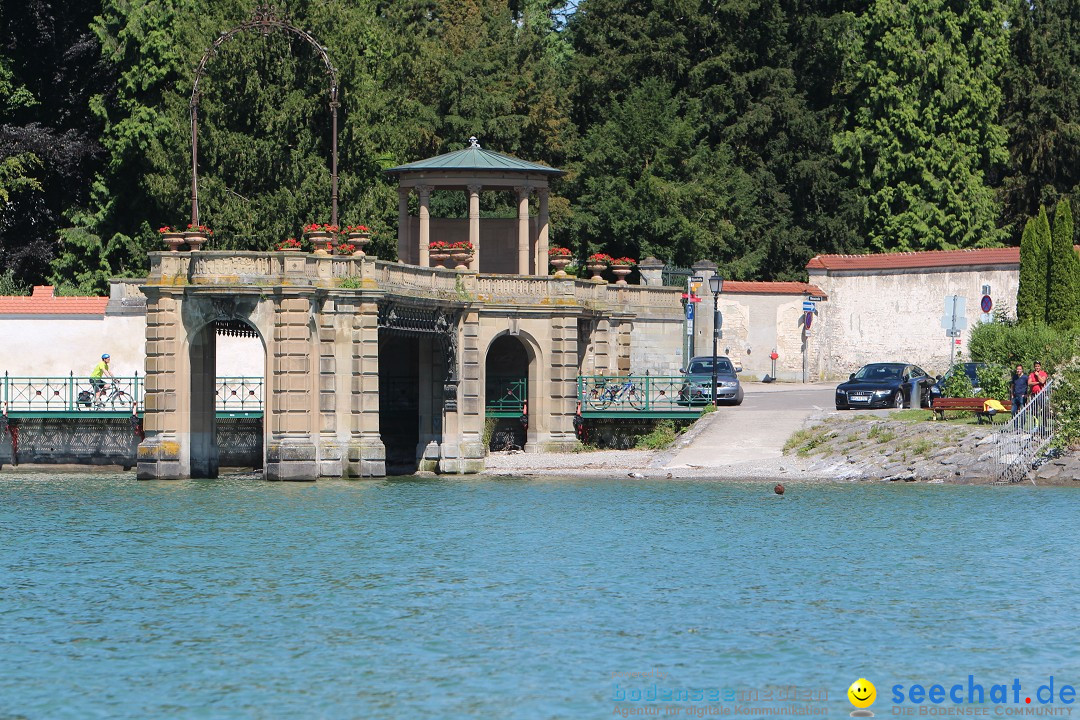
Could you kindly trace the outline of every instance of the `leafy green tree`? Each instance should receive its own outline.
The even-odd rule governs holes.
[[[1080,318],[1080,259],[1073,246],[1073,221],[1068,197],[1063,197],[1058,203],[1055,213],[1051,244],[1046,309],[1046,321],[1056,329],[1073,327]]]
[[[1069,363],[1077,351],[1077,332],[1073,329],[1058,331],[1040,321],[1021,323],[1015,322],[1002,322],[980,323],[973,328],[969,343],[969,350],[972,361],[989,363],[1011,368],[1021,364],[1030,371],[1034,360],[1040,360],[1045,370],[1052,374]]]
[[[875,0],[857,19],[846,48],[846,71],[841,84],[848,125],[835,136],[835,147],[858,182],[864,202],[864,231],[872,251],[946,249],[993,246],[1005,237],[996,225],[998,211],[989,179],[1007,159],[1005,130],[996,122],[1002,97],[996,81],[1008,55],[1003,13],[998,0],[956,3],[945,0]]]

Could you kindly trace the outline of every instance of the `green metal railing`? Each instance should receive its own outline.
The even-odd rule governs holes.
[[[128,377],[104,378],[106,392],[100,398],[89,377],[72,375],[56,377],[12,376],[5,372],[0,381],[0,401],[7,412],[57,415],[61,414],[110,413],[130,414],[133,409],[140,414],[143,410],[146,377],[137,375]],[[216,412],[233,413],[262,413],[264,405],[264,380],[260,377],[219,377],[216,384],[215,406]]]
[[[527,379],[515,376],[489,376],[486,381],[486,416],[491,417],[518,417],[523,413],[528,395],[528,388]]]
[[[681,376],[578,376],[578,396],[583,416],[636,416],[699,415],[702,409],[701,403],[693,403],[685,388],[686,380]]]

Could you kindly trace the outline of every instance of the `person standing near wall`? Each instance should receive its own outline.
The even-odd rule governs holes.
[[[1012,410],[1013,417],[1018,413],[1025,403],[1028,390],[1028,375],[1024,373],[1022,365],[1018,364],[1011,382]]]
[[[1047,381],[1048,377],[1047,373],[1043,370],[1040,362],[1035,360],[1033,372],[1028,376],[1028,389],[1031,397],[1038,395],[1044,387]]]

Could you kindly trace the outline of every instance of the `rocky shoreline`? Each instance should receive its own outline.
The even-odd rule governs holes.
[[[1000,426],[892,419],[888,416],[827,412],[808,419],[806,425],[789,440],[783,457],[748,460],[717,467],[673,467],[669,463],[677,448],[664,451],[633,450],[568,453],[493,453],[488,456],[486,475],[565,477],[629,477],[679,479],[711,479],[728,481],[887,482],[917,482],[941,484],[993,484],[998,482],[999,454],[997,443]],[[1080,487],[1080,454],[1073,452],[1047,460],[1030,474],[1024,484],[1074,486]],[[694,433],[693,427],[680,441],[685,444]]]

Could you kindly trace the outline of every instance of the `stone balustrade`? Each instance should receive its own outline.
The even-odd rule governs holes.
[[[201,251],[197,252],[150,252],[151,267],[146,285],[201,285],[308,286],[329,289],[341,288],[380,292],[400,293],[502,304],[549,306],[553,304],[618,307],[632,312],[644,309],[681,313],[679,288],[610,285],[581,279],[497,274],[487,274],[382,261],[363,256],[330,256],[287,251],[269,252],[237,251]]]

